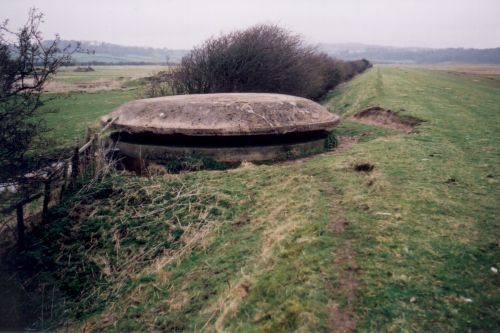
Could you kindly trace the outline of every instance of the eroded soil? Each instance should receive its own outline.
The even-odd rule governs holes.
[[[397,130],[409,133],[418,125],[423,122],[422,120],[411,116],[402,116],[397,112],[385,109],[378,106],[374,106],[363,110],[355,114],[352,118],[354,121],[365,124],[382,126],[386,128]]]

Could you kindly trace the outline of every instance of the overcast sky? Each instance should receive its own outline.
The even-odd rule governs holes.
[[[0,20],[10,19],[10,26],[15,27],[24,22],[28,9],[35,6],[45,13],[45,23],[42,28],[45,38],[50,39],[57,32],[64,39],[103,41],[126,45],[149,46],[187,49],[198,44],[208,37],[239,28],[243,28],[259,23],[275,23],[301,34],[310,43],[358,43],[399,46],[440,47],[467,47],[484,48],[500,46],[500,0],[287,0],[112,0],[0,0]]]

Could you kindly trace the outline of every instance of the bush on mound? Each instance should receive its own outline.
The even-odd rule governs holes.
[[[184,94],[230,92],[257,92],[280,93],[315,99],[320,98],[340,83],[363,71],[371,65],[368,61],[345,62],[331,57],[323,53],[319,53],[312,47],[306,45],[300,36],[293,34],[286,30],[274,25],[258,25],[245,30],[237,31],[214,38],[209,39],[200,46],[195,48],[183,58],[179,67],[168,78],[175,94]]]

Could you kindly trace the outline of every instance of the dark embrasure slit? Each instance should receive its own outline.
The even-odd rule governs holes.
[[[112,133],[111,138],[115,141],[119,141],[136,144],[181,147],[238,147],[261,146],[284,145],[295,144],[324,139],[328,136],[328,131],[320,130],[322,131],[315,131],[283,134],[263,135],[227,136],[191,136],[180,134],[164,135],[147,132],[143,133],[138,133],[118,132]]]

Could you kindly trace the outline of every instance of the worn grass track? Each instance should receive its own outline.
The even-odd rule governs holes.
[[[359,143],[339,153],[329,153],[291,163],[257,166],[248,164],[233,170],[195,173],[139,180],[133,177],[112,177],[109,184],[113,194],[83,205],[78,201],[66,205],[85,208],[78,218],[72,219],[64,243],[74,245],[77,240],[92,239],[91,247],[68,246],[47,234],[48,256],[58,253],[59,258],[78,257],[81,267],[92,267],[100,283],[88,284],[89,275],[78,275],[78,267],[61,260],[57,274],[60,281],[72,274],[76,276],[71,286],[82,292],[76,296],[60,295],[56,302],[60,309],[70,310],[51,321],[56,327],[63,322],[74,330],[112,331],[303,332],[341,331],[378,332],[443,332],[494,331],[499,329],[499,277],[490,269],[499,267],[499,202],[500,80],[414,68],[378,66],[336,90],[324,103],[345,119],[338,129],[339,135],[359,137]],[[375,104],[425,121],[410,134],[354,122],[349,118],[356,112]],[[196,196],[174,209],[161,195],[179,188]],[[356,172],[353,167],[359,163],[370,163],[375,166],[372,172]],[[125,205],[119,202],[124,195],[137,198]],[[157,213],[159,203],[166,209]],[[147,193],[138,195],[140,187]]]
[[[500,138],[500,81],[496,79],[452,75],[433,71],[388,67],[379,67],[336,92],[329,105],[343,109],[344,116],[349,116],[368,105],[379,105],[427,120],[413,134],[382,137],[354,148],[338,163],[346,165],[365,160],[376,165],[375,170],[370,175],[346,176],[342,171],[331,176],[342,192],[344,205],[350,218],[355,221],[347,231],[355,239],[354,246],[361,272],[362,285],[356,307],[362,318],[358,325],[358,330],[407,331],[489,331],[498,329],[498,276],[489,269],[499,265],[498,237],[499,215],[499,148],[496,143]],[[319,159],[312,164],[323,167],[326,161]]]

